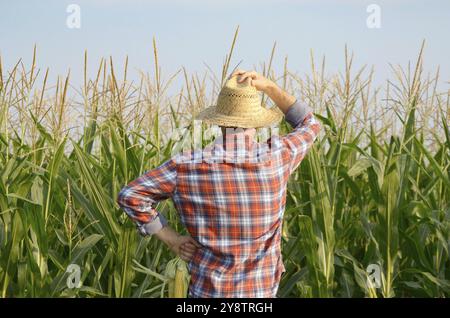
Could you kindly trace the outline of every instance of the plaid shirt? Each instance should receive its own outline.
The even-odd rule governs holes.
[[[286,199],[286,188],[289,175],[296,169],[311,147],[321,128],[320,124],[308,106],[297,102],[286,112],[286,120],[294,127],[293,131],[283,137],[275,136],[263,143],[257,143],[247,136],[248,132],[228,135],[225,141],[214,142],[202,150],[186,152],[176,155],[158,167],[149,171],[123,188],[118,197],[118,203],[136,223],[143,233],[152,234],[161,229],[167,222],[164,217],[155,210],[156,203],[167,198],[172,199],[182,222],[191,236],[203,246],[196,251],[193,258],[188,264],[191,280],[189,291],[189,297],[240,297],[265,298],[276,297],[281,276],[285,269],[282,261],[280,244],[282,221]]]

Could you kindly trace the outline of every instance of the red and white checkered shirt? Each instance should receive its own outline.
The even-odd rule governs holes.
[[[322,127],[307,105],[296,102],[287,112],[286,119],[295,129],[285,136],[273,136],[267,142],[257,143],[247,136],[247,132],[227,135],[225,142],[215,142],[200,151],[184,152],[171,158],[160,166],[146,173],[123,188],[118,197],[118,203],[140,228],[151,235],[167,223],[164,217],[155,210],[156,203],[167,198],[172,199],[182,222],[191,236],[203,246],[196,251],[193,258],[188,264],[191,277],[189,297],[232,297],[265,298],[275,297],[284,268],[280,246],[282,221],[286,199],[286,188],[289,175],[296,169],[311,147]]]

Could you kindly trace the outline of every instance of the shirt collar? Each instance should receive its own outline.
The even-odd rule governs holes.
[[[256,132],[256,128],[250,128],[250,129],[231,131],[233,132],[227,132],[225,136],[222,134],[215,140],[214,145],[223,146],[227,151],[232,150],[237,150],[245,148],[246,149],[250,148],[254,144],[254,140]]]

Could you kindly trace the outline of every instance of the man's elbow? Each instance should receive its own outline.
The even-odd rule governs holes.
[[[318,120],[316,116],[313,115],[313,121],[312,128],[315,133],[316,136],[320,133],[323,128],[323,127],[322,123]]]
[[[130,189],[128,186],[124,186],[118,194],[116,200],[117,203],[122,209],[127,206],[127,199],[129,195],[130,191]]]
[[[320,122],[320,121],[317,122],[318,128],[318,132],[321,132],[323,128],[323,126]]]

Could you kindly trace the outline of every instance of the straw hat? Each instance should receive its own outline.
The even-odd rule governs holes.
[[[258,128],[273,125],[281,120],[283,115],[281,111],[277,109],[267,109],[261,106],[260,98],[257,89],[246,82],[242,83],[237,83],[237,76],[234,76],[227,80],[218,97],[216,105],[208,107],[196,115],[194,119],[202,120],[208,123],[227,127]]]

